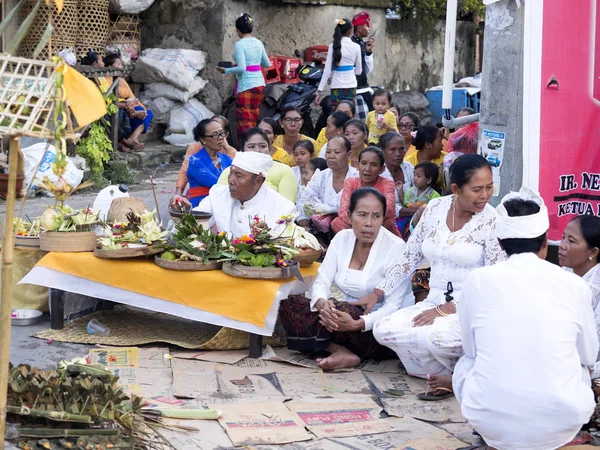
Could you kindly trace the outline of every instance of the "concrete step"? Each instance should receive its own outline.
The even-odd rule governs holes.
[[[182,162],[186,151],[186,147],[181,147],[168,144],[161,141],[150,141],[145,143],[145,148],[141,151],[128,153],[116,151],[113,159],[127,162],[128,166],[133,169],[140,169],[146,167],[155,167],[171,163],[178,163]]]

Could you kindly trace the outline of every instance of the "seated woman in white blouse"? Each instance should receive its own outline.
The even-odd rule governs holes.
[[[386,198],[374,188],[358,188],[352,195],[349,210],[353,229],[342,230],[332,240],[312,288],[312,299],[300,296],[292,296],[281,302],[279,314],[287,335],[289,349],[310,352],[327,351],[329,356],[316,360],[321,368],[331,370],[357,366],[363,358],[387,359],[395,358],[395,354],[376,342],[371,331],[375,322],[401,308],[415,304],[409,279],[387,295],[383,302],[366,315],[363,308],[352,304],[385,279],[385,275],[391,268],[397,255],[403,252],[406,243],[382,226],[386,211]],[[344,295],[343,302],[331,297],[331,287],[334,282]]]
[[[327,238],[323,235],[333,234],[331,230],[331,222],[337,215],[340,205],[340,201],[345,180],[350,177],[358,177],[358,171],[354,168],[349,166],[349,160],[351,148],[350,142],[344,136],[336,136],[328,141],[325,157],[328,168],[322,171],[317,171],[299,195],[297,201],[297,223],[310,231],[318,237],[323,244],[328,244],[331,237]]]

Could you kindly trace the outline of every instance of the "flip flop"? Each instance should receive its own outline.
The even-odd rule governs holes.
[[[434,391],[427,390],[426,392],[421,394],[417,394],[418,398],[425,401],[437,401],[445,399],[453,396],[454,394],[452,390],[447,388],[438,388]],[[445,393],[437,395],[433,393],[436,391],[445,391]]]

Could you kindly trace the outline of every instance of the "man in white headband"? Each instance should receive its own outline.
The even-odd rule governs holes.
[[[520,192],[508,194],[497,208],[496,234],[502,247],[510,257],[507,261],[475,270],[466,279],[458,312],[464,355],[456,365],[453,377],[453,387],[464,416],[490,447],[501,450],[529,450],[556,449],[571,441],[593,413],[595,405],[588,367],[595,363],[598,352],[598,342],[591,305],[592,294],[586,283],[580,278],[545,260],[547,249],[548,212],[541,197],[524,186]]]
[[[220,232],[224,231],[236,237],[250,233],[250,222],[255,215],[262,219],[270,228],[275,228],[276,222],[284,215],[292,214],[295,209],[295,205],[280,194],[264,185],[266,174],[274,163],[270,155],[256,152],[238,152],[234,157],[228,178],[228,186],[216,185],[211,188],[208,196],[193,210],[212,213],[210,225],[216,227],[216,231]]]

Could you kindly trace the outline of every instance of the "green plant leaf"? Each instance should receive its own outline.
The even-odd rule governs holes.
[[[53,30],[53,26],[52,24],[48,24],[45,31],[40,39],[40,41],[36,47],[33,54],[33,59],[36,59],[46,46],[50,40]]]
[[[17,31],[13,39],[8,42],[7,47],[7,53],[11,55],[15,53],[19,46],[21,42],[28,33],[34,21],[42,2],[38,1],[30,13],[23,22]]]

